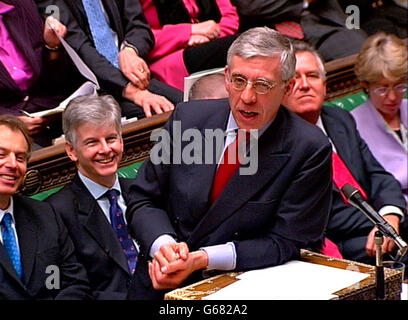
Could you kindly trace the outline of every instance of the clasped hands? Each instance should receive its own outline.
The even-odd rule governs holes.
[[[194,46],[219,38],[221,34],[221,30],[219,24],[217,23],[213,20],[208,20],[203,22],[192,24],[192,29],[190,38],[188,44],[188,46]]]
[[[154,258],[149,264],[149,274],[154,288],[158,290],[178,288],[194,271],[207,268],[208,264],[208,257],[206,252],[202,250],[198,250],[193,252],[189,252],[189,249],[186,243],[182,242],[183,243],[175,243],[164,245],[155,253]]]

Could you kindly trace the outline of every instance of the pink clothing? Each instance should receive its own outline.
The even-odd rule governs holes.
[[[34,73],[31,67],[26,59],[20,51],[15,44],[6,27],[3,22],[3,14],[9,12],[15,8],[0,1],[0,61],[8,72],[18,87],[23,91],[27,90],[31,83]]]
[[[184,77],[189,75],[183,60],[183,50],[187,47],[191,34],[191,23],[182,23],[174,25],[167,25],[161,26],[153,0],[140,0],[146,18],[152,29],[155,39],[155,46],[149,55],[151,72],[160,80],[168,84],[181,90],[184,90]],[[222,17],[219,23],[221,31],[220,37],[236,34],[239,27],[239,18],[235,7],[231,4],[230,0],[215,0],[218,6]],[[185,6],[190,15],[192,23],[198,22],[199,9],[194,0],[183,0]]]

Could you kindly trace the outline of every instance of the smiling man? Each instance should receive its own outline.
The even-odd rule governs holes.
[[[118,179],[117,172],[122,157],[123,147],[123,142],[121,134],[121,116],[119,106],[111,96],[84,96],[72,100],[63,113],[63,129],[66,140],[66,152],[72,161],[76,163],[78,173],[74,178],[72,183],[47,199],[61,216],[66,225],[75,245],[76,254],[87,270],[93,292],[96,299],[125,299],[128,285],[136,264],[138,252],[137,244],[128,234],[126,220],[124,216],[128,199],[126,195],[132,179]]]
[[[228,99],[194,101],[178,105],[165,127],[170,136],[169,151],[173,154],[180,151],[175,146],[187,147],[189,142],[173,133],[174,126],[181,126],[181,132],[194,129],[199,131],[204,138],[209,130],[218,130],[224,133],[224,150],[229,150],[236,146],[237,132],[257,131],[258,157],[258,170],[250,175],[242,175],[240,159],[231,159],[229,151],[217,158],[207,138],[202,144],[201,162],[191,164],[181,163],[154,164],[151,160],[146,161],[138,173],[135,185],[131,188],[127,214],[131,229],[138,237],[141,248],[138,265],[129,294],[129,299],[161,299],[166,290],[202,279],[205,275],[221,271],[243,271],[277,265],[299,257],[301,248],[317,245],[322,239],[327,220],[331,196],[330,161],[331,149],[328,141],[321,131],[301,119],[281,106],[281,100],[291,85],[290,81],[294,74],[295,60],[291,45],[287,38],[268,28],[255,28],[240,35],[229,48],[225,84],[229,95]],[[212,164],[207,161],[209,157],[213,159]]]
[[[0,115],[0,277],[1,281],[0,290],[0,296],[2,300],[73,299],[85,299],[89,297],[89,288],[85,270],[82,265],[78,263],[73,253],[74,249],[66,229],[61,220],[54,212],[49,204],[34,200],[17,194],[20,185],[24,179],[31,150],[32,144],[26,125],[16,117],[11,115]],[[50,265],[53,270],[58,270],[58,275],[50,276]],[[53,284],[49,285],[51,279]]]
[[[406,210],[401,188],[397,180],[381,166],[372,154],[366,143],[360,136],[353,118],[348,112],[339,108],[324,106],[324,101],[326,93],[326,86],[324,65],[317,51],[306,43],[300,41],[293,43],[296,55],[296,68],[295,83],[292,90],[285,96],[283,103],[287,108],[321,129],[329,138],[332,144],[333,152],[333,203],[327,228],[327,237],[337,244],[344,258],[361,262],[375,264],[374,225],[364,214],[354,207],[345,203],[339,191],[344,184],[348,183],[361,190],[375,209],[398,231],[400,221]],[[382,249],[383,253],[391,253],[396,247],[395,243],[389,238],[385,238]]]

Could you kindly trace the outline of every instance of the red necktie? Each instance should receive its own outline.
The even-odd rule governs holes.
[[[346,165],[337,153],[333,152],[332,155],[333,180],[334,183],[339,190],[346,184],[350,184],[361,192],[362,196],[367,200],[368,199],[366,193],[356,180]],[[342,197],[346,204],[348,204],[347,200],[341,192]]]
[[[332,156],[333,181],[339,190],[346,184],[350,184],[359,190],[365,199],[367,199],[366,193],[364,191],[354,177],[343,161],[337,153],[333,152]],[[342,259],[342,256],[336,244],[327,238],[325,238],[322,246],[320,252],[328,256]],[[347,200],[341,192],[341,194],[345,203],[348,204]]]
[[[280,33],[291,38],[298,39],[304,39],[304,34],[301,26],[299,23],[291,21],[284,21],[286,22],[282,22],[275,24],[275,29]]]
[[[240,159],[240,152],[238,146],[241,146],[245,138],[241,138],[240,129],[237,136],[233,142],[228,146],[224,152],[221,163],[220,163],[214,179],[213,184],[212,190],[210,199],[213,204],[215,201],[222,192],[224,188],[241,164]],[[245,136],[248,140],[249,134]]]

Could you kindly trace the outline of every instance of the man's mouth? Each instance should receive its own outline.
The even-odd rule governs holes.
[[[114,157],[110,157],[110,158],[98,160],[95,161],[102,164],[107,164],[113,161],[114,159]]]
[[[257,115],[259,114],[256,112],[250,112],[242,110],[238,111],[245,117],[253,117]]]
[[[12,181],[16,181],[17,179],[17,177],[16,176],[6,175],[2,174],[4,175],[0,175],[0,178],[5,180]]]

